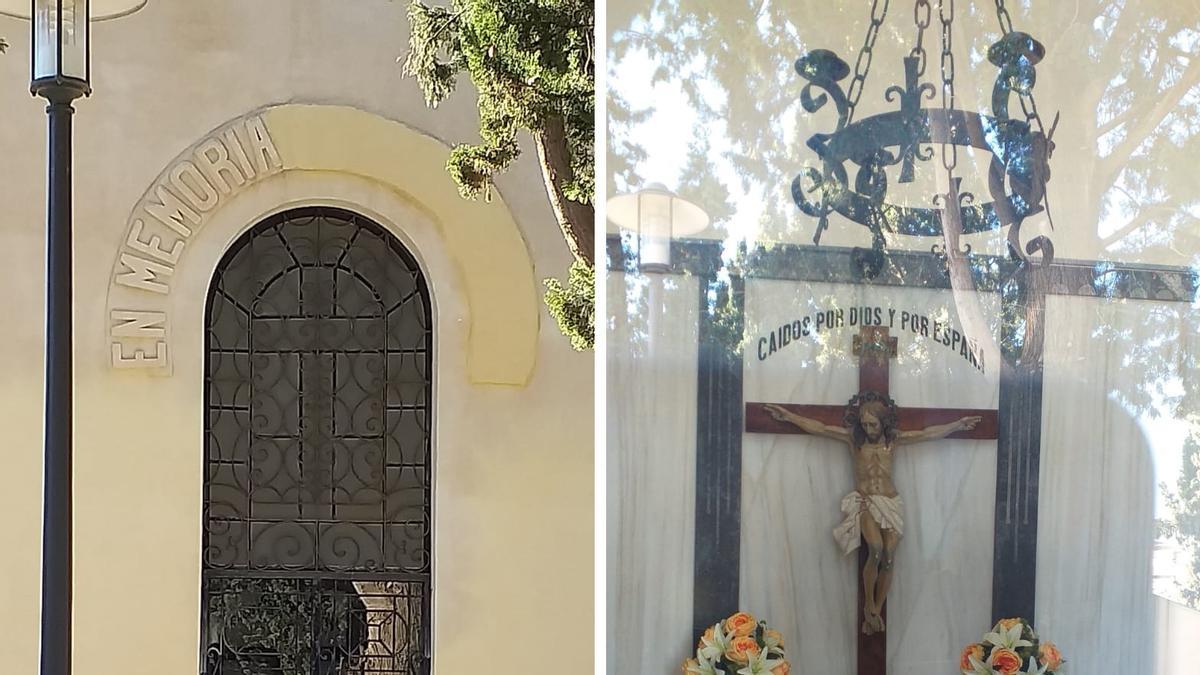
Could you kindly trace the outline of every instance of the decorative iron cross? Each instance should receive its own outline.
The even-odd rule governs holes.
[[[851,442],[857,453],[860,449],[853,439],[854,430],[846,428],[847,405],[807,405],[749,402],[744,406],[747,432],[793,434],[814,433],[805,428],[835,432],[822,434]],[[897,435],[912,442],[936,438],[993,439],[998,438],[998,413],[994,410],[896,407],[895,412]],[[859,357],[859,395],[855,400],[865,397],[880,397],[888,401],[890,361],[897,353],[897,341],[885,327],[863,327],[854,340],[854,354]],[[871,622],[865,610],[868,598],[874,596],[874,589],[868,593],[865,580],[868,563],[868,546],[859,546],[859,563],[864,572],[859,578],[858,626],[865,626],[858,634],[857,659],[857,675],[886,675],[886,632],[882,627],[887,614],[884,599],[879,600],[878,630],[868,631]],[[887,479],[890,485],[890,457],[887,461]],[[971,425],[960,425],[964,420],[977,420]],[[779,418],[786,414],[800,422]],[[890,448],[894,443],[889,439],[883,443]]]
[[[900,159],[903,163],[899,183],[912,183],[915,179],[915,162],[917,158],[926,161],[933,157],[933,147],[925,147],[925,153],[921,151],[919,139],[929,135],[928,118],[923,113],[921,102],[922,97],[933,99],[937,90],[932,84],[920,82],[919,68],[920,58],[911,56],[904,59],[906,87],[902,88],[898,86],[889,87],[885,94],[885,99],[890,103],[894,94],[898,97],[901,105],[899,122],[905,133],[899,149]]]

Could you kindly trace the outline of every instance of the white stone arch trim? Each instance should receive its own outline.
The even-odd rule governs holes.
[[[418,260],[423,260],[423,247],[435,246],[445,251],[450,265],[427,278],[434,293],[453,276],[464,298],[462,322],[466,332],[466,376],[472,383],[525,386],[535,365],[539,319],[538,300],[529,249],[503,199],[464,201],[444,169],[449,147],[398,122],[343,106],[287,104],[258,111],[221,125],[178,156],[147,189],[130,214],[121,247],[115,258],[108,294],[106,339],[114,368],[170,375],[176,366],[173,356],[187,337],[169,308],[181,288],[194,288],[181,279],[198,267],[210,276],[218,259],[196,254],[220,244],[222,252],[234,239],[214,222],[229,222],[226,212],[277,176],[317,172],[327,176],[352,176],[368,180],[397,195],[432,225],[428,243],[410,246]],[[309,197],[331,194],[320,184],[310,184]],[[407,246],[404,223],[392,230]],[[247,228],[257,220],[241,222]]]

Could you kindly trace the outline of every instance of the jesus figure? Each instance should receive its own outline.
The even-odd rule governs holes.
[[[849,445],[854,467],[856,489],[842,499],[841,509],[846,519],[834,529],[834,537],[846,555],[860,547],[860,538],[867,543],[868,555],[862,574],[865,599],[863,633],[869,635],[885,629],[881,612],[892,581],[895,551],[903,535],[903,505],[892,479],[894,449],[898,446],[944,438],[953,433],[974,429],[982,418],[978,416],[964,417],[954,422],[914,431],[899,431],[895,403],[886,395],[869,391],[854,396],[846,407],[843,426],[833,426],[795,414],[778,405],[768,404],[764,406],[774,419],[794,425],[807,433],[840,441]]]

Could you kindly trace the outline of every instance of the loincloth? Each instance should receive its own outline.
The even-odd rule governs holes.
[[[833,531],[835,539],[846,555],[850,554],[860,546],[861,532],[861,513],[869,512],[874,521],[883,529],[893,530],[899,535],[903,535],[903,506],[900,498],[880,495],[863,495],[856,490],[843,497],[840,508],[846,517]]]

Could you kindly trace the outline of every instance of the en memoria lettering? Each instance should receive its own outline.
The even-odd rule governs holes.
[[[261,115],[254,115],[232,122],[214,131],[179,157],[149,188],[133,210],[114,268],[110,293],[120,295],[110,306],[108,323],[112,366],[116,368],[143,368],[164,369],[170,366],[170,319],[166,298],[171,293],[174,274],[189,244],[203,227],[207,216],[239,190],[282,169],[282,161]]]

